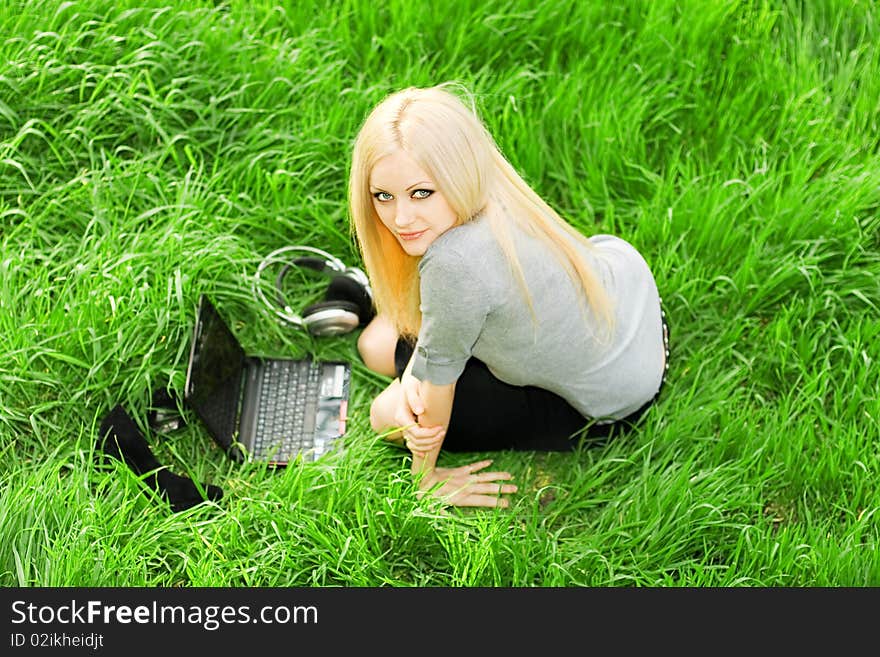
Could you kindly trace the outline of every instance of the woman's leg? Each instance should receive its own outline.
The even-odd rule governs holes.
[[[402,390],[399,379],[394,379],[373,401],[370,408],[370,421],[372,429],[378,434],[386,434],[383,439],[402,445],[403,441],[402,433],[398,431],[391,431],[397,426],[394,417],[398,404],[401,400]]]
[[[571,438],[589,422],[563,398],[547,390],[533,386],[516,386],[505,383],[494,376],[483,362],[471,357],[458,381],[448,430],[442,449],[452,452],[513,450],[556,451],[570,451],[576,444]]]
[[[366,366],[373,371],[386,376],[397,377],[398,373],[395,364],[395,356],[398,334],[391,321],[381,315],[377,315],[362,331],[357,344],[359,353]],[[395,427],[394,416],[402,393],[399,378],[395,378],[373,401],[370,408],[370,420],[372,428],[376,433],[381,434],[388,432]],[[401,432],[392,432],[384,439],[403,445],[403,438]]]

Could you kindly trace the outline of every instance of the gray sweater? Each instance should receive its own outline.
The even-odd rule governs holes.
[[[663,372],[664,348],[658,289],[647,263],[635,248],[621,238],[599,234],[589,239],[595,248],[581,251],[600,279],[613,306],[614,329],[609,338],[598,320],[580,300],[583,295],[555,256],[541,242],[517,229],[511,229],[537,319],[533,315],[520,286],[487,221],[481,218],[446,231],[431,244],[419,263],[422,323],[414,355],[412,375],[440,386],[457,380],[470,356],[483,361],[498,379],[514,385],[532,385],[550,390],[564,398],[587,418],[606,420],[623,418],[652,398],[659,388]]]

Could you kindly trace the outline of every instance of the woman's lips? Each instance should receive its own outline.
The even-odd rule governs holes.
[[[427,230],[424,230],[419,232],[405,233],[398,233],[398,235],[402,240],[406,241],[410,241],[415,240],[422,236]]]

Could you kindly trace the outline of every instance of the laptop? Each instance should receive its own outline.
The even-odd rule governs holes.
[[[275,466],[284,466],[297,457],[307,461],[313,461],[332,449],[345,432],[351,364],[343,361],[320,361],[309,358],[291,359],[263,357],[248,355],[206,295],[201,295],[194,328],[186,379],[184,400],[205,425],[214,441],[235,460],[241,462],[265,462]]]

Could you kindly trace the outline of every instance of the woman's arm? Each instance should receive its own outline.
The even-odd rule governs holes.
[[[417,381],[407,370],[403,377],[410,377],[403,386],[405,396],[416,417],[418,424],[423,427],[433,427],[442,426],[444,434],[449,424],[455,391],[455,383],[444,385],[435,385],[427,381]],[[442,439],[427,452],[413,451],[413,459],[411,470],[413,476],[429,473],[435,468],[437,459],[442,445]],[[413,391],[417,394],[417,399],[412,398]]]
[[[403,401],[415,416],[420,427],[443,427],[438,439],[430,439],[431,447],[423,451],[411,449],[413,456],[411,472],[421,491],[432,490],[435,497],[447,503],[462,506],[507,507],[510,501],[501,495],[516,493],[517,487],[512,484],[498,483],[511,480],[513,476],[507,472],[480,472],[492,463],[490,459],[455,468],[438,468],[436,463],[450,419],[455,392],[455,384],[435,385],[427,381],[419,381],[412,376],[408,367],[401,378],[403,391]]]

